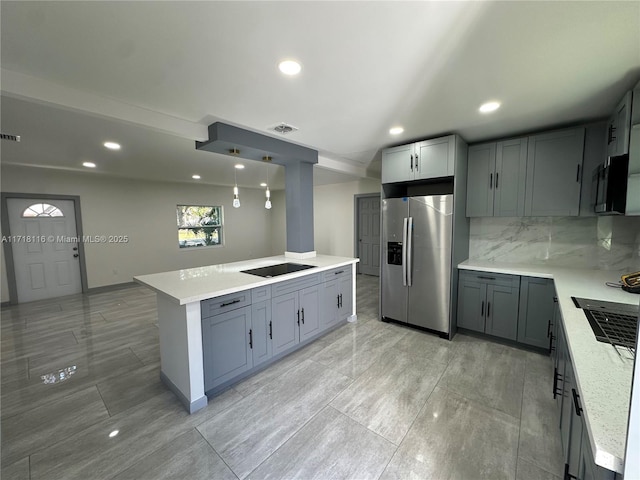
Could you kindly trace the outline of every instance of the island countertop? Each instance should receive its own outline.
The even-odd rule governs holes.
[[[293,258],[283,255],[274,256],[222,264],[212,265],[166,272],[136,276],[134,280],[172,299],[177,303],[182,305],[203,300],[292,279],[335,268],[354,264],[360,261],[356,258],[321,255],[302,259]],[[315,268],[313,268],[269,278],[265,278],[241,272],[245,270],[279,264],[282,263],[293,263],[311,265]]]
[[[610,270],[576,269],[543,265],[511,264],[484,261],[468,260],[458,265],[459,269],[518,275],[553,279],[558,299],[567,342],[584,411],[586,425],[594,459],[597,465],[619,473],[623,472],[633,365],[633,361],[619,356],[611,345],[597,341],[593,332],[582,310],[577,308],[572,301],[572,296],[639,306],[639,296],[614,288],[606,286],[605,282],[618,282],[623,272]]]

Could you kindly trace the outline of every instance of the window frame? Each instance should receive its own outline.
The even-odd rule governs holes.
[[[225,242],[224,235],[224,210],[222,205],[206,205],[176,204],[176,214],[178,237],[178,249],[181,251],[199,251],[203,248],[217,248],[224,247]],[[196,224],[197,220],[193,217],[186,223],[181,224],[181,209],[211,209],[211,211],[217,210],[217,223],[204,223]],[[217,232],[218,239],[218,243],[206,244],[198,244],[186,245],[186,242],[191,241],[181,239],[181,231],[192,231],[195,237],[200,230],[204,234],[204,238],[197,237],[193,240],[207,242],[208,235],[206,229],[211,229],[211,235],[213,238],[213,232]],[[214,215],[207,217],[200,217],[199,221],[202,222],[205,218],[213,219]],[[185,241],[185,244],[180,243]]]

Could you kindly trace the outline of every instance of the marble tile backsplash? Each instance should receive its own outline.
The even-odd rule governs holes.
[[[517,263],[546,264],[579,268],[593,268],[635,271],[640,270],[640,217],[600,216],[602,217],[532,217],[512,218],[492,217],[471,219],[469,259]]]

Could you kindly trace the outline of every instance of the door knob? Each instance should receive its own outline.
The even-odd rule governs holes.
[[[79,257],[79,254],[74,254],[73,257],[75,258]]]

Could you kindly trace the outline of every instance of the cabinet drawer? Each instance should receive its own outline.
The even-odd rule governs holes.
[[[201,301],[201,318],[206,318],[243,307],[251,304],[251,291],[247,290],[214,298]]]
[[[277,283],[272,285],[272,296],[275,297],[303,289],[310,286],[316,285],[322,282],[322,273],[318,273],[314,274],[308,275],[302,277]]]
[[[477,281],[494,285],[519,287],[520,276],[516,275],[502,274],[487,272],[472,271],[466,270],[461,270],[459,274],[459,279],[466,281]]]
[[[251,302],[256,303],[261,301],[271,299],[271,286],[269,285],[267,286],[255,288],[251,290]]]
[[[344,266],[338,267],[337,268],[324,272],[324,282],[345,277],[351,275],[352,269],[352,265],[348,265]]]

